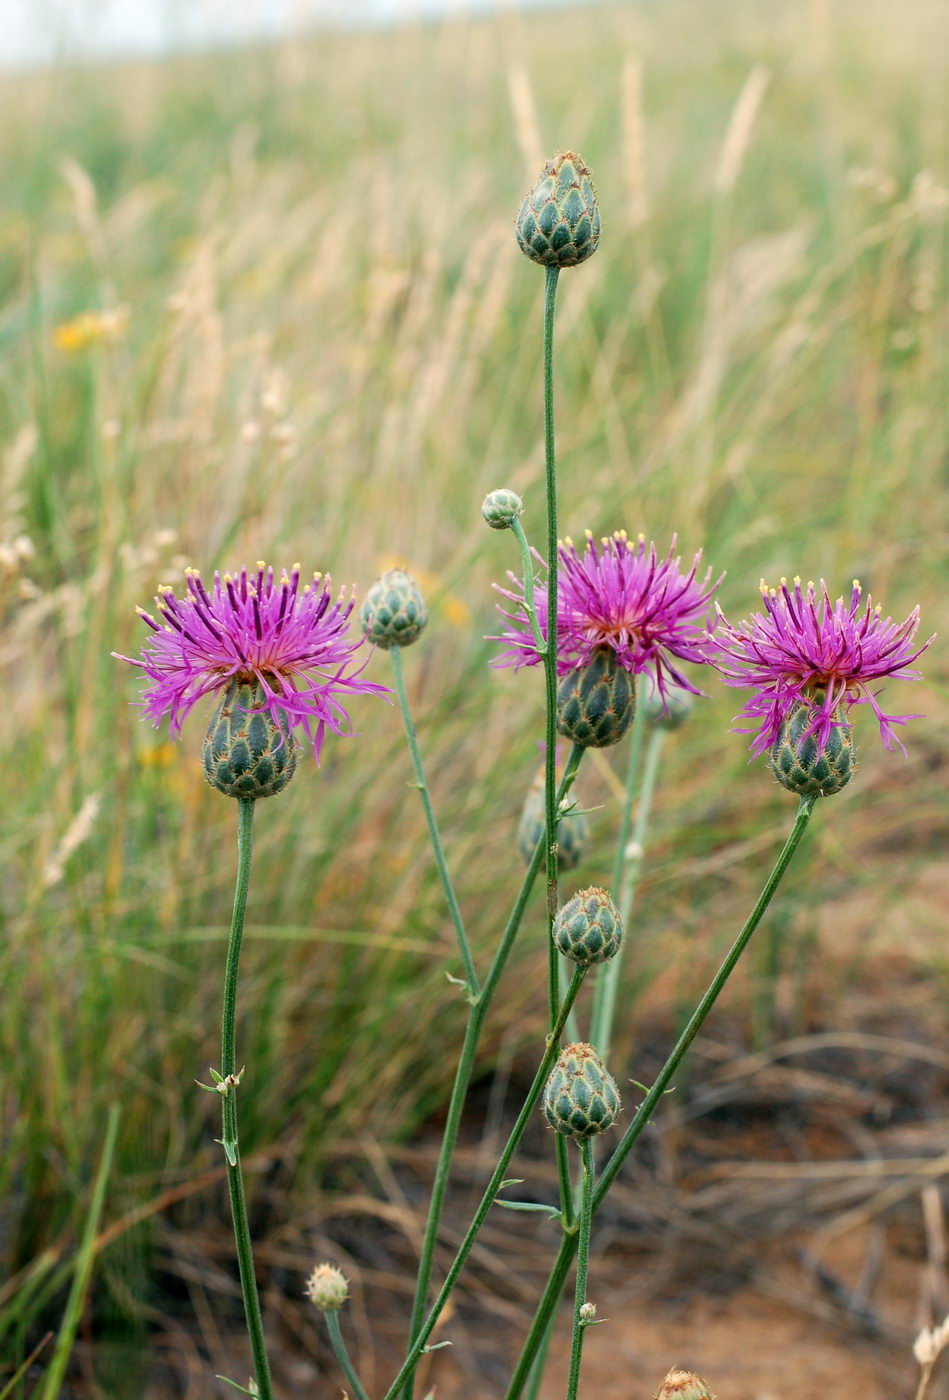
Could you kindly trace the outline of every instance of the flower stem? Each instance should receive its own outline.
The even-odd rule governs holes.
[[[559,1040],[568,1015],[587,970],[578,966],[571,981],[552,1032],[548,1037],[545,1052],[530,1088],[493,1173],[434,1304],[411,1345],[408,1355],[383,1400],[393,1400],[413,1371],[463,1267],[500,1188],[510,1162],[559,1051]]]
[[[619,910],[624,934],[628,934],[635,892],[642,864],[652,802],[659,770],[659,763],[666,732],[657,726],[651,734],[644,765],[635,821],[630,841],[628,822],[621,838],[613,879],[612,894]],[[609,1056],[615,1016],[615,1008],[624,948],[627,944],[625,940],[617,955],[604,964],[596,988],[592,1042],[603,1060]]]
[[[221,1053],[223,1144],[245,1316],[253,1359],[256,1382],[261,1400],[273,1400],[273,1390],[266,1352],[260,1306],[257,1292],[240,1161],[237,1116],[237,1074],[235,1048],[236,1005],[240,956],[250,877],[254,800],[239,798],[238,869],[225,974]]]
[[[410,752],[413,768],[425,815],[436,864],[455,931],[468,985],[470,998],[474,999],[478,994],[479,984],[462,918],[447,864],[418,746],[416,730],[411,716],[405,688],[401,649],[394,645],[389,650],[397,696]]]
[[[553,926],[557,911],[558,895],[557,805],[555,792],[556,780],[556,742],[558,619],[558,540],[553,367],[553,340],[558,268],[547,267],[545,285],[543,343],[547,537],[547,635],[544,657],[546,699],[545,764],[545,793],[548,984],[550,1026],[554,1024],[560,1002],[559,956],[553,941]],[[565,1141],[558,1134],[556,1147],[561,1213],[564,1225],[568,1227],[573,1223],[572,1192]]]
[[[588,1138],[581,1141],[579,1145],[582,1159],[582,1199],[578,1240],[575,1301],[572,1344],[567,1393],[567,1400],[577,1400],[582,1348],[587,1323],[582,1316],[582,1309],[586,1299],[589,1248],[592,1222],[594,1167],[592,1139]]]
[[[653,1111],[727,981],[752,935],[760,922],[805,832],[816,798],[803,797],[792,830],[752,911],[686,1026],[626,1132],[603,1170],[593,1195],[593,1212],[599,1208],[636,1140],[650,1121]],[[547,1328],[555,1310],[578,1242],[577,1233],[564,1236],[504,1400],[515,1400],[520,1396]]]
[[[353,1393],[357,1400],[368,1400],[367,1394],[358,1377],[348,1353],[341,1331],[338,1310],[329,1310],[324,1313],[330,1338],[334,1353],[339,1364],[344,1373]]]
[[[526,906],[543,858],[546,842],[538,842],[483,986],[470,1005],[468,1021],[450,1098],[430,1200],[417,1277],[409,1335],[410,1346],[415,1341],[421,1330],[446,1190],[465,1099],[475,1061],[477,1047],[491,1001],[521,923]],[[575,745],[566,765],[557,794],[558,807],[570,789],[584,751]],[[407,1375],[404,1394],[410,1397],[414,1380],[414,1365]]]

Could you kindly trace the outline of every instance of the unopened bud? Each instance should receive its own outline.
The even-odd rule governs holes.
[[[584,967],[603,962],[613,957],[619,949],[622,939],[622,922],[618,909],[607,892],[600,887],[591,887],[581,891],[559,909],[553,924],[553,937],[558,950],[565,956]]]
[[[529,865],[539,842],[544,840],[546,831],[544,777],[542,772],[528,791],[518,824],[516,836],[518,849],[525,863]],[[569,811],[559,819],[557,828],[558,870],[562,874],[573,869],[581,862],[589,844],[589,823],[583,812]]]
[[[387,570],[369,589],[360,610],[360,619],[364,635],[370,643],[387,650],[393,647],[405,647],[416,641],[428,621],[428,612],[419,587],[407,572],[398,568]]]
[[[657,1392],[655,1400],[715,1400],[704,1381],[693,1372],[686,1372],[675,1368],[668,1373]]]
[[[555,156],[548,162],[523,202],[516,221],[516,234],[519,248],[532,260],[544,266],[560,268],[575,266],[595,253],[600,237],[600,214],[590,172],[581,158],[573,152],[564,152]]]
[[[338,1311],[348,1298],[348,1282],[340,1270],[327,1263],[317,1265],[307,1280],[305,1291],[310,1300],[323,1312]]]
[[[605,1131],[616,1121],[621,1107],[617,1086],[591,1045],[584,1043],[575,1043],[566,1047],[556,1061],[545,1084],[542,1107],[548,1123],[557,1133],[580,1141]]]
[[[523,501],[519,495],[508,488],[499,488],[489,493],[484,499],[482,506],[482,517],[491,528],[499,530],[511,528],[513,521],[523,513]]]

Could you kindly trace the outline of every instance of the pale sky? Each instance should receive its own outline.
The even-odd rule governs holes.
[[[352,27],[407,18],[535,7],[546,0],[0,0],[0,68],[20,67],[74,59],[160,53],[218,43],[238,43],[264,37],[274,37],[318,24]]]

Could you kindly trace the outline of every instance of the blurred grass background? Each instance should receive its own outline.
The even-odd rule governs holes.
[[[826,577],[835,597],[856,575],[896,618],[921,602],[924,635],[945,627],[947,579],[945,373],[946,9],[937,3],[825,0],[785,7],[743,0],[670,1],[431,25],[152,64],[55,71],[0,80],[0,178],[8,211],[0,230],[0,649],[7,683],[0,732],[6,774],[0,962],[0,1354],[17,1364],[61,1315],[111,1103],[122,1107],[95,1275],[95,1349],[87,1323],[76,1395],[144,1394],[149,1353],[175,1350],[177,1375],[201,1375],[198,1344],[214,1353],[215,1308],[235,1308],[226,1241],[215,1256],[208,1220],[225,1220],[214,1102],[192,1087],[217,1055],[220,983],[233,879],[235,813],[199,777],[200,718],[176,746],[138,721],[136,675],[109,657],[141,642],[134,610],[192,562],[209,571],[259,559],[325,570],[361,591],[392,561],[415,570],[434,605],[431,626],[405,660],[421,739],[463,908],[483,962],[521,878],[513,828],[537,761],[543,693],[534,676],[489,672],[494,580],[517,562],[509,541],[482,527],[480,498],[501,483],[525,495],[529,536],[542,540],[541,273],[517,253],[511,226],[520,196],[552,150],[578,148],[594,170],[606,230],[595,260],[561,279],[557,361],[562,531],[640,530],[728,572],[720,596],[730,616],[755,608],[760,577]],[[314,1324],[295,1316],[336,1154],[407,1136],[445,1100],[464,1010],[445,976],[456,960],[394,709],[354,704],[355,739],[327,742],[324,761],[259,813],[237,1053],[249,1066],[241,1123],[272,1306],[306,1345]],[[866,719],[858,727],[861,775],[824,813],[749,968],[748,1042],[811,1024],[814,948],[822,949],[821,995],[833,1006],[873,956],[898,959],[944,990],[946,671],[941,643],[927,656],[925,684],[891,687],[890,708],[926,712],[908,731],[909,758],[883,754]],[[621,1054],[637,1040],[636,996],[659,973],[677,1011],[706,980],[789,823],[789,803],[728,728],[736,700],[712,681],[710,699],[668,749],[638,911]],[[544,1005],[539,904],[490,1022],[482,1063],[536,1040]],[[607,879],[624,754],[588,762],[579,790],[600,811],[581,882]]]

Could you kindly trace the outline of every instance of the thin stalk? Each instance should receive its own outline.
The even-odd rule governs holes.
[[[656,785],[665,733],[660,727],[655,727],[651,735],[643,770],[641,787],[631,839],[624,842],[621,848],[622,859],[618,880],[614,874],[613,897],[618,906],[624,932],[628,932],[634,898],[643,859],[653,796]],[[604,1061],[610,1052],[615,1016],[615,1007],[624,948],[622,944],[617,955],[604,964],[596,989],[599,1006],[595,1001],[594,1016],[599,1012],[599,1019],[594,1021],[595,1032],[591,1041]]]
[[[524,609],[529,621],[536,650],[542,658],[546,655],[546,642],[538,622],[534,600],[534,587],[533,572],[534,564],[525,532],[519,518],[515,516],[510,525],[519,546],[522,565],[522,577],[524,592]]]
[[[547,528],[547,639],[544,655],[546,703],[545,756],[545,800],[549,1024],[553,1027],[560,1003],[559,955],[552,939],[558,901],[558,874],[556,776],[556,742],[558,619],[558,540],[553,365],[553,335],[559,268],[549,266],[546,270],[543,337],[545,449]],[[561,1215],[565,1227],[573,1224],[572,1188],[565,1141],[558,1135],[556,1146]]]
[[[676,1043],[653,1085],[603,1171],[594,1191],[593,1212],[599,1208],[635,1142],[650,1120],[652,1113],[718,997],[765,912],[804,835],[816,798],[804,796],[801,800],[792,830],[751,913]],[[578,1241],[576,1233],[565,1234],[504,1400],[517,1400],[531,1371],[538,1348],[555,1311]]]
[[[396,692],[405,730],[417,787],[421,798],[437,868],[456,935],[471,999],[478,995],[479,984],[461,914],[449,872],[417,741],[417,735],[409,707],[405,688],[401,649],[396,645],[389,649]]]
[[[594,1173],[593,1147],[591,1139],[587,1138],[579,1143],[582,1160],[582,1201],[578,1239],[576,1281],[572,1344],[567,1393],[567,1400],[577,1400],[582,1349],[585,1331],[588,1324],[581,1312],[586,1301],[589,1249],[591,1232]]]
[[[272,1384],[266,1352],[260,1306],[257,1291],[240,1160],[237,1115],[237,1089],[240,1077],[237,1072],[235,1047],[236,1007],[239,965],[250,877],[254,800],[239,798],[238,868],[225,974],[221,1059],[223,1132],[222,1136],[245,1316],[251,1348],[256,1381],[261,1400],[273,1400]]]
[[[421,1329],[448,1180],[466,1095],[475,1062],[477,1047],[491,1001],[521,923],[526,906],[544,855],[546,841],[540,840],[537,844],[483,986],[470,1005],[468,1021],[450,1098],[424,1233],[414,1297],[409,1336],[410,1345],[415,1341]],[[557,794],[558,807],[571,787],[583,753],[581,748],[574,746],[565,768]],[[414,1367],[405,1386],[406,1397],[411,1394],[414,1377]]]
[[[338,1311],[331,1310],[324,1313],[333,1350],[337,1360],[346,1377],[353,1394],[357,1400],[368,1400],[367,1394],[359,1379],[348,1353],[341,1331]]]
[[[424,1349],[495,1199],[511,1160],[559,1051],[559,1041],[570,1010],[580,988],[586,970],[578,966],[571,981],[554,1027],[547,1039],[546,1049],[527,1095],[489,1182],[434,1304],[418,1333],[400,1370],[386,1393],[384,1400],[393,1400],[415,1368],[419,1357]]]

